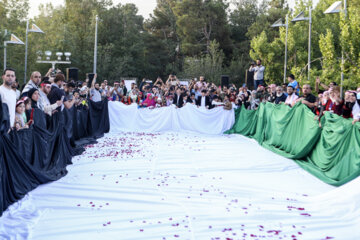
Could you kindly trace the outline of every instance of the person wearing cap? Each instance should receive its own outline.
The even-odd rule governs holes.
[[[41,77],[41,73],[37,71],[36,71],[31,74],[29,82],[26,85],[22,91],[22,95],[20,96],[27,96],[28,91],[33,88],[39,89],[39,86],[42,78]]]
[[[15,80],[16,79],[15,70],[10,68],[8,68],[3,71],[2,77],[3,83],[0,87],[0,92],[1,102],[7,104],[10,118],[10,126],[14,126],[15,120],[16,99],[16,92],[12,90],[11,86]]]

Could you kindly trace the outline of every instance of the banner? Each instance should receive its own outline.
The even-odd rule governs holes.
[[[360,174],[360,122],[353,125],[350,119],[345,119],[340,116],[326,112],[322,120],[322,128],[319,127],[319,122],[315,119],[315,115],[304,105],[299,103],[292,108],[282,104],[278,105],[270,103],[262,103],[257,110],[246,110],[244,107],[238,110],[235,123],[231,129],[225,133],[229,134],[238,133],[255,139],[264,147],[285,157],[293,159],[303,168],[325,182],[332,185],[339,186],[359,176]]]
[[[109,131],[109,120],[107,104],[107,100],[96,103],[89,100],[89,109],[83,106],[78,108],[65,109],[61,112],[56,112],[51,118],[39,109],[34,109],[33,115],[34,123],[30,128],[8,133],[9,125],[9,117],[7,105],[0,102],[0,112],[2,112],[0,120],[0,217],[8,206],[25,196],[26,193],[32,190],[41,184],[60,179],[67,173],[66,166],[73,163],[71,160],[73,156],[81,154],[84,150],[84,145],[96,142],[96,138],[103,136],[104,133]]]

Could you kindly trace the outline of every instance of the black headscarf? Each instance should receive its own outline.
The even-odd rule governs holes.
[[[32,99],[32,95],[37,91],[39,91],[38,89],[34,88],[30,89],[28,92],[28,96],[31,100],[31,107],[34,108],[38,108],[37,103],[37,101],[35,101]]]

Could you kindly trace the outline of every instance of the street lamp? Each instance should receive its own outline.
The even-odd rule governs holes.
[[[6,69],[7,61],[6,62],[7,56],[7,44],[11,44],[24,45],[24,43],[17,37],[13,34],[11,34],[11,36],[10,41],[4,41],[4,62],[3,67],[4,65],[4,70]],[[7,34],[7,30],[5,30],[5,37]]]
[[[37,63],[52,64],[52,68],[55,69],[55,65],[58,64],[71,64],[70,59],[71,53],[69,52],[61,53],[63,52],[56,52],[57,60],[50,60],[52,53],[51,51],[45,51],[44,53],[46,57],[46,60],[41,60],[42,56],[42,52],[40,51],[37,52],[38,58]],[[66,58],[66,61],[62,61],[61,58],[64,54]]]
[[[52,54],[52,52],[50,51],[45,51],[46,60],[50,60],[50,58]]]
[[[303,11],[299,14],[293,19],[292,18],[292,22],[305,21],[309,21],[309,26],[308,49],[308,81],[310,81],[310,77],[311,61],[311,35],[312,17],[312,6],[309,6],[309,17],[305,17],[304,11]]]
[[[69,52],[65,52],[64,54],[66,58],[66,61],[70,61],[70,59],[71,53]]]
[[[27,20],[26,31],[26,38],[25,51],[25,55],[24,72],[24,84],[26,84],[27,65],[27,61],[28,47],[28,34],[29,32],[40,33],[44,33],[37,25],[33,24],[32,25],[31,29],[29,29],[29,20]]]
[[[347,2],[348,1],[344,0],[344,7],[342,7],[342,2],[340,1],[335,2],[323,13],[326,14],[330,14],[339,13],[344,10],[345,20],[347,16]],[[341,90],[340,88],[341,98],[343,95],[343,90],[344,72],[344,62],[345,64],[344,56],[344,52],[342,48],[341,66],[341,85],[340,83]]]
[[[96,73],[97,63],[97,42],[98,28],[98,24],[99,18],[97,14],[96,17],[95,32],[94,50],[94,58],[93,69],[93,73]]]
[[[285,45],[285,52],[284,69],[284,83],[286,83],[286,79],[287,65],[287,50],[288,34],[288,13],[286,16],[286,23],[284,24],[282,23],[282,19],[277,20],[274,24],[271,25],[271,27],[286,27]]]
[[[60,61],[61,61],[61,56],[62,58],[63,54],[62,52],[57,52],[56,55],[58,57],[57,60]]]

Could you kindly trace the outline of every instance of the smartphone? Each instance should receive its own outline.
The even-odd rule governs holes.
[[[61,101],[64,101],[64,97],[66,96],[62,96],[61,99]]]

